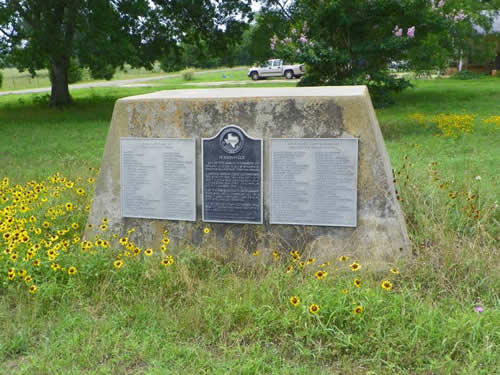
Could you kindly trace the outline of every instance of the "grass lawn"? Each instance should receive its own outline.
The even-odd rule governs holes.
[[[156,84],[184,84],[188,85],[191,83],[214,82],[233,81],[248,81],[250,80],[247,74],[248,68],[235,68],[233,69],[214,72],[206,71],[196,71],[193,76],[192,80],[186,81],[182,77],[170,78],[166,80],[155,81]]]
[[[484,120],[500,115],[500,79],[486,78],[466,81],[448,80],[420,81],[397,97],[396,106],[376,111],[395,173],[413,246],[414,258],[396,266],[400,273],[371,273],[368,264],[355,274],[348,268],[352,260],[343,263],[335,259],[323,267],[313,264],[289,274],[283,272],[290,260],[286,253],[275,263],[271,254],[247,255],[248,266],[220,261],[215,255],[211,233],[203,234],[203,248],[177,248],[173,238],[166,250],[175,263],[162,266],[158,261],[166,256],[157,248],[153,256],[128,257],[121,252],[124,265],[116,264],[118,250],[95,244],[91,250],[81,247],[79,237],[86,222],[86,207],[93,188],[91,178],[100,164],[114,103],[118,98],[164,89],[186,88],[182,80],[167,80],[157,87],[84,89],[72,92],[76,103],[68,110],[48,109],[46,95],[0,96],[0,372],[7,374],[181,374],[423,374],[495,374],[500,366],[500,267],[500,215],[498,207],[500,151],[500,126],[484,125]],[[432,116],[473,114],[474,131],[456,138],[441,136]],[[25,244],[18,244],[19,259],[13,261],[3,234],[21,231],[26,227],[28,236],[39,239],[42,247],[23,261],[22,256],[30,250]],[[224,79],[219,72],[195,77],[194,82],[247,79],[244,70]],[[25,268],[39,289],[32,295],[27,291],[31,282],[23,282]],[[52,270],[48,252],[56,247],[58,270]],[[319,269],[329,272],[324,280],[316,280],[313,273]],[[392,281],[391,291],[380,288],[384,278]],[[318,315],[308,312],[314,302],[321,306]],[[15,213],[4,208],[19,198]],[[301,299],[296,307],[288,300],[294,295]],[[9,188],[1,183],[3,176],[9,177]],[[12,282],[7,269],[16,267]],[[41,189],[36,199],[27,192]],[[356,277],[363,283],[360,289],[353,284]],[[22,212],[22,206],[34,207],[32,211]],[[69,275],[71,265],[77,268],[74,276]],[[363,312],[355,315],[355,307],[362,306]],[[68,179],[53,176],[58,171]],[[41,237],[37,237],[35,228],[41,228]],[[10,216],[27,220],[9,221]],[[40,267],[31,263],[41,258]],[[69,199],[74,206],[64,208]]]
[[[50,82],[48,70],[40,70],[36,72],[36,76],[32,77],[28,71],[20,72],[15,68],[5,68],[0,71],[3,75],[3,84],[0,91],[22,90],[25,89],[50,87]],[[127,67],[124,69],[117,69],[113,77],[113,80],[136,78],[150,77],[167,74],[160,70],[159,66],[155,66],[154,70],[150,71],[140,67],[139,69]],[[96,81],[91,78],[90,73],[86,70],[83,71],[83,79],[77,83],[91,82]]]
[[[14,68],[6,68],[0,70],[3,75],[3,82],[0,91],[10,91],[50,87],[50,82],[48,70],[39,70],[34,78],[28,71],[20,72]],[[192,82],[201,82],[218,81],[223,79],[230,80],[241,80],[248,79],[246,73],[248,69],[244,67],[222,69],[222,72],[212,72],[208,69],[194,69],[195,74]],[[142,68],[132,68],[128,65],[123,69],[117,69],[111,81],[131,79],[137,79],[180,74],[183,72],[177,72],[167,73],[163,72],[157,64],[152,71]],[[75,84],[97,82],[106,82],[103,80],[93,80],[88,70],[84,70],[82,80]],[[160,84],[186,83],[180,76],[171,82],[170,79],[159,81]],[[225,73],[226,77],[222,77]]]
[[[20,90],[24,89],[46,87],[50,87],[50,81],[48,71],[46,70],[37,71],[37,76],[32,78],[29,72],[20,72],[14,68],[5,68],[0,71],[3,75],[3,82],[0,91]]]
[[[398,97],[396,106],[376,111],[393,167],[400,170],[405,163],[404,156],[408,156],[416,174],[422,178],[428,172],[432,162],[436,162],[441,180],[440,184],[445,181],[452,182],[455,187],[463,190],[480,188],[483,194],[493,200],[497,200],[500,192],[500,176],[498,172],[500,164],[500,120],[496,126],[484,125],[483,120],[500,115],[500,79],[485,78],[476,80],[466,81],[451,79],[417,81],[414,88],[406,91]],[[440,132],[434,127],[425,127],[417,124],[409,117],[417,113],[429,117],[440,114],[472,114],[477,116],[474,122],[475,129],[473,133],[455,139],[448,137],[437,136]],[[480,184],[475,178],[481,176]]]

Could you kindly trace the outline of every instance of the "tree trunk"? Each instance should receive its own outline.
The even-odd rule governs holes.
[[[50,72],[51,87],[51,91],[50,106],[54,106],[59,107],[64,106],[70,104],[72,100],[69,91],[68,83],[68,79],[69,57],[65,56],[60,56],[54,59],[51,59]]]

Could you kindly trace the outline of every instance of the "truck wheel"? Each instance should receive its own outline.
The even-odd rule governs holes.
[[[259,76],[258,72],[255,71],[251,73],[251,76],[252,80],[256,81],[259,80]]]
[[[288,79],[290,79],[294,78],[294,76],[293,71],[289,70],[288,69],[285,73],[285,77]]]

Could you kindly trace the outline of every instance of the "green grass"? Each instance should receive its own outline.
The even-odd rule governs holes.
[[[36,76],[32,77],[28,71],[21,72],[14,68],[7,68],[0,70],[4,77],[3,85],[0,89],[0,91],[24,90],[25,89],[50,87],[50,83],[49,74],[47,69],[36,71]],[[160,75],[167,75],[162,71],[157,63],[151,71],[144,68],[132,68],[129,66],[125,66],[124,69],[117,69],[112,80],[116,80],[138,78],[143,78],[152,77]],[[92,79],[89,71],[85,69],[83,73],[83,79],[77,83],[93,82],[97,81]]]
[[[250,81],[250,79],[247,75],[248,68],[236,68],[233,70],[226,70],[218,72],[206,72],[202,71],[194,73],[193,79],[187,82],[181,77],[174,78],[170,78],[166,80],[157,81],[154,83],[173,84],[184,84],[188,85],[192,83],[214,82],[233,81]]]
[[[0,154],[2,163],[0,165],[0,176],[6,175],[16,182],[22,183],[30,179],[41,179],[58,171],[65,171],[70,178],[86,173],[87,167],[98,168],[99,166],[115,101],[119,98],[162,90],[200,88],[196,86],[186,86],[173,79],[165,84],[150,87],[82,89],[73,91],[74,104],[69,108],[58,110],[48,108],[49,94],[12,95],[0,97]],[[276,83],[259,84],[259,87],[277,86]],[[238,85],[221,85],[213,87],[238,87]],[[284,82],[278,85],[290,86],[295,84]],[[212,86],[204,86],[202,88],[209,88]]]
[[[34,78],[28,71],[20,72],[14,68],[5,68],[0,71],[3,75],[3,83],[0,91],[10,91],[50,87],[50,82],[49,75],[47,70],[39,70]],[[200,69],[196,69],[195,79],[191,82],[205,82],[227,80],[244,80],[249,78],[246,76],[247,68],[240,67],[234,68],[221,68],[222,72],[211,72],[211,70]],[[127,66],[123,69],[117,69],[111,81],[131,79],[149,78],[151,77],[175,75],[181,72],[164,73],[157,64],[152,70],[148,70],[144,68],[133,68]],[[103,80],[93,80],[88,70],[84,70],[83,79],[76,83],[106,82]],[[159,81],[155,81],[154,84],[169,84],[184,83],[183,78],[175,78]],[[225,73],[226,77],[222,77]]]
[[[497,169],[500,164],[500,154],[498,150],[500,142],[500,129],[492,130],[485,127],[482,121],[490,116],[500,116],[500,78],[485,78],[465,82],[451,79],[417,81],[414,88],[406,91],[398,97],[397,105],[390,108],[376,111],[394,170],[398,170],[408,166],[408,161],[404,160],[405,155],[409,158],[415,178],[431,180],[429,173],[432,162],[436,162],[440,180],[430,184],[419,183],[418,188],[424,193],[429,193],[442,183],[449,183],[455,190],[467,191],[480,189],[484,197],[488,197],[492,205],[500,193],[500,176]],[[474,134],[462,136],[457,139],[435,136],[441,132],[434,128],[423,128],[408,117],[416,112],[428,116],[440,114],[465,113],[477,115]],[[477,176],[481,177],[480,181],[475,180]]]
[[[500,366],[500,326],[499,211],[496,205],[500,190],[498,176],[500,132],[483,129],[481,119],[500,114],[500,80],[491,78],[465,81],[445,80],[417,81],[414,88],[399,94],[396,106],[376,111],[397,178],[397,186],[413,244],[414,257],[400,265],[401,275],[371,272],[366,264],[356,275],[347,269],[347,264],[332,260],[327,278],[318,282],[312,275],[316,268],[288,275],[283,273],[286,262],[269,267],[268,254],[249,255],[245,266],[217,259],[210,234],[205,236],[203,248],[176,248],[174,240],[170,251],[177,263],[166,269],[158,264],[159,257],[137,257],[117,271],[111,265],[117,253],[112,250],[83,255],[73,246],[57,259],[64,268],[75,264],[80,271],[73,277],[51,271],[47,265],[28,269],[39,281],[39,291],[32,297],[21,283],[6,281],[5,261],[0,257],[0,368],[2,374],[176,374],[181,373],[218,374],[494,374]],[[12,96],[0,98],[0,177],[9,176],[11,185],[43,180],[59,170],[71,179],[86,178],[99,166],[115,99],[162,89],[186,88],[183,81],[167,81],[157,88],[105,88],[73,91],[75,105],[65,110],[47,109],[45,96]],[[436,137],[437,129],[419,126],[407,116],[414,113],[429,115],[464,112],[477,114],[475,132],[455,139]],[[68,226],[72,220],[85,225],[84,198],[79,198],[78,210],[53,221],[59,226]],[[478,220],[467,215],[461,208],[473,203],[481,212]],[[394,290],[388,293],[379,286],[383,278],[394,280]],[[306,311],[311,302],[321,305],[320,315],[314,316]],[[287,300],[292,294],[301,297],[299,308],[293,308]],[[68,201],[71,192],[51,200],[50,206]],[[363,314],[356,318],[351,311],[358,303],[364,306]],[[355,275],[364,282],[360,290],[351,284]],[[77,182],[89,192],[93,189],[85,182]],[[483,314],[473,311],[477,305],[485,307]],[[37,214],[42,222],[44,210],[25,214]],[[451,200],[449,193],[460,193]]]
[[[3,82],[0,91],[20,90],[34,88],[46,87],[50,87],[50,81],[49,76],[47,70],[43,70],[37,71],[37,76],[31,78],[31,74],[28,72],[20,72],[14,68],[8,68],[0,70],[3,75]]]
[[[3,370],[9,366],[20,374],[65,372],[70,370],[72,374],[183,373],[305,374],[309,372],[355,374],[370,370],[376,373],[490,373],[498,363],[493,345],[498,342],[498,312],[488,311],[479,316],[468,303],[458,308],[449,300],[436,301],[421,295],[406,286],[395,292],[388,293],[379,288],[351,290],[352,295],[342,295],[334,278],[319,282],[311,277],[307,281],[270,270],[243,271],[206,260],[200,263],[200,255],[185,253],[180,264],[166,271],[148,267],[139,267],[107,276],[101,283],[81,281],[77,279],[60,286],[57,295],[52,291],[40,292],[35,299],[20,302],[20,297],[5,296],[1,314],[8,322],[2,332]],[[320,318],[308,314],[307,306],[291,307],[287,300],[292,294],[300,294],[304,304],[315,302],[321,305]],[[360,318],[351,314],[351,299],[365,306],[365,315]],[[318,293],[318,283],[323,283],[323,294]],[[360,277],[368,282],[368,277],[364,272]],[[143,277],[146,268],[149,276]]]

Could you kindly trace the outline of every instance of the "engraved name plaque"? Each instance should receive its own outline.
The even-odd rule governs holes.
[[[244,223],[259,224],[263,222],[262,173],[262,139],[256,139],[248,136],[239,126],[229,125],[220,130],[215,137],[202,139],[202,211],[203,221],[210,222]]]
[[[126,217],[196,221],[196,159],[195,139],[121,138],[120,142],[121,216]]]
[[[284,224],[355,227],[357,223],[357,174],[358,152],[358,138],[310,138],[308,139],[271,139],[271,201],[270,220],[271,224]]]

